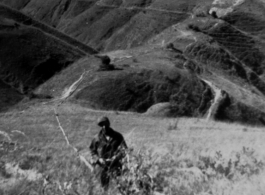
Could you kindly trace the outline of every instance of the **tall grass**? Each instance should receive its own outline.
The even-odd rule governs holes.
[[[122,174],[118,176],[113,177],[108,191],[104,191],[100,185],[97,177],[81,162],[72,153],[65,155],[64,159],[55,158],[53,161],[49,161],[49,165],[46,164],[42,179],[34,182],[22,180],[12,187],[6,190],[2,190],[2,194],[6,195],[17,194],[62,194],[66,195],[71,194],[79,195],[108,194],[135,195],[164,194],[191,195],[195,194],[206,195],[213,195],[251,194],[260,195],[265,193],[264,181],[264,162],[258,159],[253,149],[243,147],[240,151],[234,151],[229,159],[223,157],[221,151],[216,151],[215,156],[207,156],[200,154],[192,159],[190,158],[178,158],[172,153],[167,153],[162,156],[155,154],[152,150],[145,148],[139,151],[127,150],[125,158],[123,159]],[[46,163],[43,160],[38,163]]]
[[[57,194],[61,195],[126,194],[153,194],[204,195],[236,195],[240,194],[253,195],[261,195],[265,193],[264,165],[265,161],[264,144],[264,134],[262,129],[248,127],[246,132],[243,126],[210,122],[201,120],[183,119],[178,120],[172,119],[142,118],[144,116],[115,114],[108,113],[113,122],[113,128],[121,131],[124,135],[128,145],[132,148],[126,152],[123,164],[122,175],[113,177],[108,191],[103,190],[96,175],[88,169],[86,165],[82,163],[72,148],[68,147],[56,121],[53,110],[46,106],[28,109],[23,113],[5,115],[0,118],[1,131],[9,133],[11,139],[17,143],[17,151],[11,151],[0,159],[0,194],[6,195],[17,194],[26,195],[35,194],[52,195]],[[89,159],[88,145],[97,131],[93,121],[102,113],[90,113],[85,109],[65,105],[64,107],[60,107],[59,114],[60,120],[71,143],[78,148],[82,155]],[[33,182],[20,175],[11,174],[3,170],[4,164],[9,162],[17,163],[21,169],[29,170],[33,169],[42,174],[42,178]],[[3,185],[3,181],[9,182],[14,181],[11,186]],[[27,137],[20,135],[12,131],[22,131]],[[8,139],[2,136],[6,143]]]

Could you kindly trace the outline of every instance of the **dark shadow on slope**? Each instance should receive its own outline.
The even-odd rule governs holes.
[[[58,72],[76,60],[83,56],[77,51],[72,50],[72,48],[55,39],[46,35],[42,32],[36,29],[32,28],[22,28],[21,30],[7,31],[0,31],[0,59],[1,67],[0,74],[2,79],[11,86],[16,87],[20,87],[19,91],[22,93],[26,93],[32,90]]]
[[[202,20],[203,22],[196,20],[192,21],[188,26],[193,26],[193,31],[194,27],[200,30],[195,32],[208,38],[191,45],[186,49],[185,54],[191,58],[203,64],[213,72],[215,72],[232,81],[240,85],[246,83],[253,86],[258,89],[261,93],[265,94],[265,80],[261,78],[264,74],[265,68],[265,43],[259,40],[251,35],[241,31],[227,23],[219,20],[209,19],[211,20]]]
[[[160,71],[155,71],[143,69],[135,70],[134,69],[121,71],[100,72],[97,80],[77,93],[74,98],[81,101],[84,105],[97,109],[125,111],[132,111],[142,113],[146,112],[152,105],[163,102],[170,102],[171,106],[171,111],[169,116],[192,116],[196,117],[204,115],[209,107],[209,100],[212,99],[212,94],[208,87],[201,82],[195,77],[193,77],[187,73],[185,74],[175,71],[175,75],[174,78],[170,78],[164,73]]]
[[[239,122],[243,124],[261,125],[265,125],[264,120],[265,122],[265,113],[260,112],[259,110],[253,107],[246,106],[246,105],[239,102],[234,98],[227,96],[226,98],[220,106],[215,116],[215,119],[218,120],[228,122]]]
[[[29,98],[35,98],[50,97],[45,94],[41,95],[35,95],[31,92],[41,84],[45,82],[53,76],[77,60],[87,55],[86,52],[78,47],[80,45],[71,45],[71,41],[70,42],[62,38],[63,40],[55,38],[54,34],[48,34],[50,27],[46,29],[41,27],[42,24],[37,22],[26,16],[18,12],[4,6],[0,5],[0,78],[5,84],[10,86],[10,88],[5,88],[2,99],[5,97],[3,96],[9,97],[10,101],[2,108],[7,108],[17,103],[22,99],[23,95],[29,96]],[[19,95],[14,95],[14,98],[10,98],[10,96],[6,91],[11,90],[10,94],[13,94],[15,89]],[[39,24],[41,28],[36,28]],[[62,33],[58,33],[59,36]],[[69,37],[69,40],[73,39]]]
[[[6,111],[11,107],[15,105],[21,101],[24,97],[22,94],[18,93],[16,89],[11,88],[11,87],[0,80],[0,112],[2,112]]]
[[[9,20],[12,20],[23,25],[29,26],[30,28],[34,27],[39,29],[45,33],[50,34],[50,35],[63,41],[70,46],[72,46],[74,50],[79,50],[80,53],[83,53],[83,55],[94,54],[98,52],[94,49],[86,45],[67,35],[61,32],[60,32],[53,28],[45,24],[33,19],[18,11],[12,9],[2,4],[0,4],[0,16]]]
[[[252,0],[250,1],[246,1],[235,9],[234,11],[223,17],[221,19],[231,24],[237,28],[245,32],[249,33],[253,35],[258,35],[264,38],[265,26],[265,19],[264,21],[265,13],[265,6],[263,2],[261,1],[256,0]]]
[[[0,0],[0,2],[13,8],[16,9],[20,10],[21,9],[28,5],[28,3],[32,0]]]

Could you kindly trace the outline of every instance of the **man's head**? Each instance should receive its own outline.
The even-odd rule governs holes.
[[[109,119],[105,116],[100,118],[99,118],[97,123],[98,125],[98,126],[107,128],[110,127],[110,123]]]

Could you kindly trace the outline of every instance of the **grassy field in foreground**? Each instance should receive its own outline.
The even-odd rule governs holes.
[[[71,143],[80,150],[83,155],[89,158],[88,146],[92,138],[100,129],[94,124],[98,117],[104,115],[108,116],[112,123],[112,127],[123,134],[129,146],[135,150],[129,154],[133,157],[126,163],[128,173],[111,186],[108,194],[118,194],[122,192],[126,194],[179,194],[184,195],[201,194],[265,194],[265,188],[264,168],[265,158],[264,141],[265,135],[263,128],[259,128],[216,122],[208,122],[203,119],[174,118],[168,119],[148,117],[143,115],[129,113],[94,111],[69,103],[65,103],[58,107],[52,104],[30,107],[22,111],[0,114],[0,194],[25,194],[103,194],[96,179],[87,167],[79,160],[74,152],[66,143],[57,123],[53,108],[57,109],[60,121]],[[145,179],[146,173],[152,177],[150,181]],[[117,189],[117,182],[122,188]]]

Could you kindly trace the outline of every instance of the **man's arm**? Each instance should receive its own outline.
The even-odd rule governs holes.
[[[92,162],[92,164],[95,164],[98,160],[98,150],[99,142],[97,137],[95,137],[92,141],[89,148],[90,150]]]
[[[128,147],[123,137],[123,140],[121,144],[124,149],[127,149]]]
[[[98,140],[95,138],[94,138],[91,143],[89,149],[90,149],[91,155],[98,155],[97,148],[98,150],[98,144],[99,146]]]
[[[121,134],[117,134],[115,138],[115,142],[114,140],[111,146],[112,150],[111,148],[111,156],[112,158],[116,158],[116,157],[121,155],[124,151],[124,149],[127,149],[127,145],[122,135]]]

